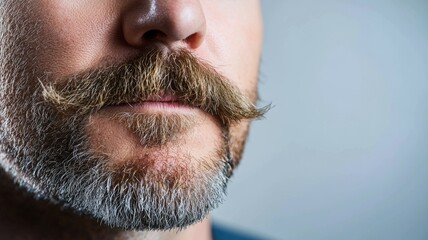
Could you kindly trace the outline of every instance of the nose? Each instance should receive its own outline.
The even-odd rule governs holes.
[[[123,34],[126,42],[133,47],[140,48],[155,43],[161,43],[173,48],[175,45],[184,46],[191,49],[197,49],[204,40],[206,29],[206,19],[201,5],[199,0],[135,0],[128,7],[123,17]]]

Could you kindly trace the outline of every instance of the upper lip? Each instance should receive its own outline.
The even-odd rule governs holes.
[[[139,101],[134,101],[124,102],[116,104],[114,104],[115,106],[128,105],[140,104],[146,102],[150,102],[169,103],[179,103],[180,101],[179,97],[173,94],[156,94],[158,95],[154,95],[150,96],[143,100]]]

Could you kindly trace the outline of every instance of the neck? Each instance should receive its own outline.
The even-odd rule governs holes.
[[[79,215],[59,207],[47,201],[35,199],[33,196],[17,186],[13,181],[0,167],[0,235],[6,239],[32,239],[36,240],[41,239],[47,240],[54,239],[113,239],[111,240],[138,239],[175,240],[190,239],[211,240],[211,233],[210,222],[208,218],[183,230],[157,231],[126,231],[119,229],[113,229],[94,220],[88,217]]]

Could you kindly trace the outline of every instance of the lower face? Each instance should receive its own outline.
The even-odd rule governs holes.
[[[241,156],[248,129],[249,119],[242,119],[231,124],[225,124],[216,116],[197,107],[160,101],[117,106],[106,106],[83,115],[65,114],[45,102],[42,96],[43,89],[39,82],[45,80],[56,81],[80,72],[105,67],[112,63],[121,63],[135,57],[135,53],[111,38],[115,23],[114,13],[106,10],[113,7],[104,0],[93,12],[81,0],[72,5],[64,1],[22,1],[19,5],[7,0],[0,3],[1,26],[0,51],[0,69],[1,73],[0,102],[1,151],[5,157],[0,160],[0,164],[29,190],[72,209],[80,211],[113,226],[128,229],[167,229],[184,227],[202,219],[223,200],[228,179]],[[196,58],[209,63],[229,81],[231,85],[249,99],[255,101],[261,30],[258,1],[210,1],[200,1],[204,8],[207,21],[207,36],[203,44],[192,53]],[[167,119],[177,117],[180,122],[190,119],[190,126],[167,137],[166,141],[153,144],[142,144],[141,136],[115,117],[123,113],[150,116],[161,116]],[[81,15],[77,20],[69,21],[77,11]],[[152,121],[157,126],[164,122]],[[100,14],[103,10],[111,14]]]

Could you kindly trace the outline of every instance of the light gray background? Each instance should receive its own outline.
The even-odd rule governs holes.
[[[254,123],[243,161],[232,181],[227,200],[214,214],[215,221],[275,239],[389,239],[428,239],[428,0],[335,0],[262,0],[265,23],[265,39],[260,88],[264,103],[272,102],[274,107],[264,120]]]

